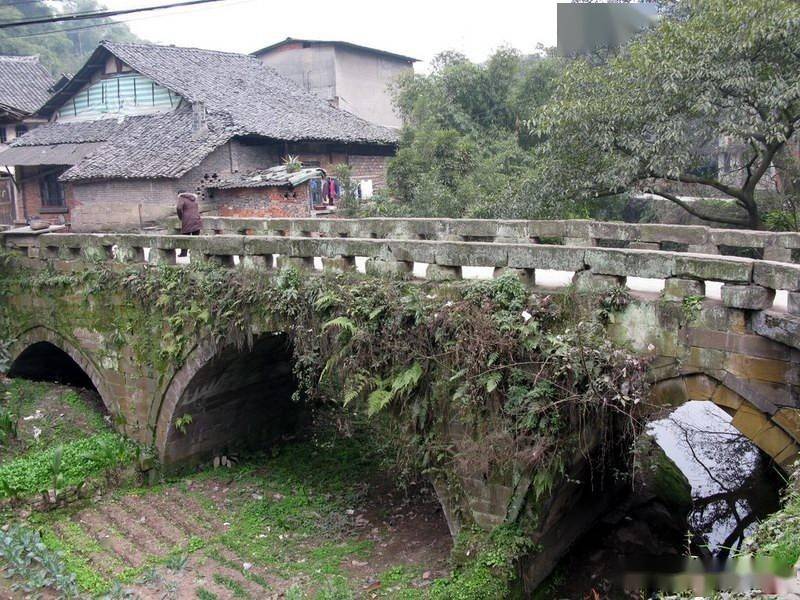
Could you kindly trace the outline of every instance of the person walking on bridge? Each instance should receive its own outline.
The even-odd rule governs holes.
[[[188,235],[199,235],[202,224],[200,214],[198,199],[196,194],[183,191],[179,191],[176,209],[177,215],[181,222],[181,234]],[[187,251],[183,248],[178,256],[186,256]]]

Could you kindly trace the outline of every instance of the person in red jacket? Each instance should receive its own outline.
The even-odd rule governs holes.
[[[181,222],[181,234],[188,235],[199,235],[202,225],[197,195],[189,192],[179,191],[176,208],[177,215]],[[186,250],[182,249],[179,256],[186,256]]]

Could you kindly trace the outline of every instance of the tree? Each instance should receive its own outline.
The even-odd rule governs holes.
[[[530,206],[525,189],[535,167],[531,148],[539,142],[538,137],[530,133],[524,122],[549,98],[560,69],[560,61],[552,58],[523,56],[513,49],[499,49],[483,64],[474,64],[458,53],[443,53],[434,60],[430,75],[413,75],[400,79],[395,90],[396,105],[405,122],[397,155],[389,164],[389,180],[392,193],[400,202],[381,204],[383,211],[392,210],[404,215],[459,217],[497,217],[510,215]]]
[[[33,25],[0,29],[0,54],[13,55],[39,55],[42,63],[56,76],[62,73],[75,73],[102,39],[109,39],[117,41],[136,41],[140,39],[129,31],[127,25],[108,19],[88,19],[73,24],[57,23]],[[65,0],[56,4],[45,2],[20,2],[0,4],[0,22],[8,22],[23,19],[48,17],[60,13],[77,13],[92,12],[105,8],[95,0]]]
[[[564,73],[553,98],[532,120],[532,131],[548,139],[537,151],[541,167],[540,200],[565,202],[632,191],[650,192],[672,201],[695,216],[708,221],[755,228],[762,227],[757,195],[759,185],[774,167],[773,161],[796,131],[800,120],[800,3],[793,0],[680,0],[672,13],[649,33],[642,35],[601,65],[593,65],[585,60],[574,60]],[[678,196],[684,184],[695,184],[733,201],[738,209],[732,213],[707,214]],[[721,145],[740,149],[730,167],[719,169],[716,161]]]

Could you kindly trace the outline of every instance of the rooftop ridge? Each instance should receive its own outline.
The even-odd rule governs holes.
[[[195,47],[193,46],[186,46],[163,44],[135,42],[118,42],[110,40],[102,40],[98,43],[106,48],[117,47],[154,48],[161,48],[169,50],[186,50],[196,52],[201,52],[210,54],[230,56],[232,57],[245,58],[259,62],[257,58],[247,53],[234,52]]]

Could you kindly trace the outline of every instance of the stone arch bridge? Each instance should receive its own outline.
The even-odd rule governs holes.
[[[429,219],[314,219],[296,220],[207,218],[202,236],[118,234],[5,233],[1,245],[28,266],[77,273],[91,263],[182,265],[176,250],[188,249],[190,260],[252,270],[254,276],[265,276],[284,265],[328,271],[360,270],[375,276],[416,275],[439,283],[472,276],[514,273],[534,288],[551,289],[568,283],[581,294],[598,294],[627,284],[635,299],[607,325],[614,340],[653,358],[650,374],[655,401],[675,406],[690,399],[710,400],[733,415],[733,425],[787,470],[800,453],[800,266],[791,262],[800,246],[800,235],[721,230],[688,226],[634,225],[580,221],[493,221]],[[11,374],[35,377],[51,374],[93,385],[127,433],[145,444],[154,444],[165,465],[209,457],[237,439],[272,439],[301,417],[287,409],[292,388],[291,357],[281,328],[256,331],[256,341],[246,352],[198,338],[183,365],[158,376],[123,343],[115,343],[91,327],[92,319],[102,319],[104,312],[125,307],[92,305],[90,317],[76,324],[45,298],[14,295],[2,299],[26,317],[12,327]],[[464,507],[477,523],[488,528],[514,518],[518,484],[467,478],[463,482],[469,496]],[[570,535],[544,522],[541,537],[561,547],[571,541]],[[195,420],[190,435],[177,435],[176,418],[189,411]],[[453,532],[459,527],[452,507],[443,502]]]

